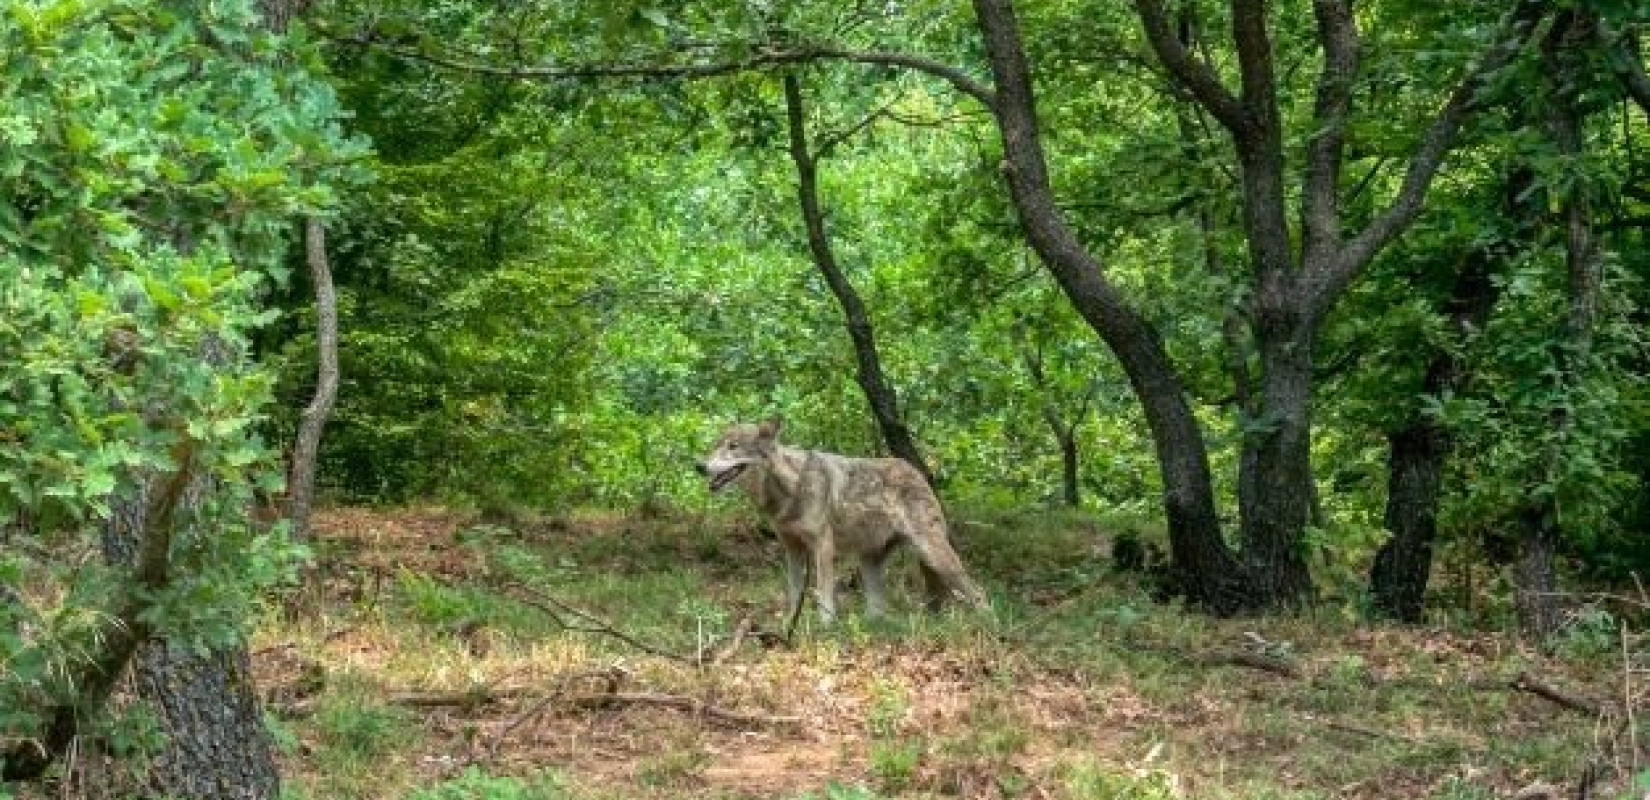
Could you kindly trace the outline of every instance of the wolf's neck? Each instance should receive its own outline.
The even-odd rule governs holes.
[[[787,500],[795,498],[801,478],[801,468],[806,456],[806,451],[780,446],[774,456],[766,461],[747,487],[759,507],[772,516],[780,515]]]

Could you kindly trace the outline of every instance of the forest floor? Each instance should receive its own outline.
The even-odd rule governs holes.
[[[493,525],[441,510],[344,509],[319,515],[317,580],[301,614],[270,615],[254,640],[254,660],[293,796],[304,798],[770,798],[838,800],[907,797],[1101,798],[1499,798],[1551,783],[1569,798],[1590,757],[1630,771],[1630,749],[1608,699],[1621,696],[1621,652],[1605,640],[1535,653],[1504,633],[1368,624],[1329,608],[1292,617],[1218,620],[1160,603],[1109,564],[1107,534],[1092,523],[1061,515],[964,514],[956,532],[963,558],[994,596],[995,612],[925,615],[916,608],[916,570],[907,557],[896,560],[895,612],[884,622],[862,620],[857,593],[844,593],[845,620],[835,630],[819,630],[809,610],[791,644],[780,641],[782,595],[778,546],[743,516],[679,514],[656,519],[596,514]]]

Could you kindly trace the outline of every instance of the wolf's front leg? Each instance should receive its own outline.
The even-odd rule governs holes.
[[[827,528],[815,537],[812,551],[814,572],[813,579],[819,613],[823,622],[828,625],[834,624],[836,618],[834,562],[834,542],[832,532]]]
[[[886,598],[884,574],[884,554],[879,552],[861,554],[860,575],[866,600],[866,612],[868,617],[879,618],[886,615]]]
[[[786,575],[787,606],[786,617],[787,624],[794,624],[800,609],[807,581],[809,566],[809,554],[807,548],[786,536],[781,536],[784,552]]]

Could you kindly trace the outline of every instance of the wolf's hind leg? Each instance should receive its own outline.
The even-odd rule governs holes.
[[[987,607],[987,600],[983,591],[967,574],[960,560],[950,545],[943,528],[932,529],[929,536],[913,537],[912,544],[922,565],[929,596],[929,608],[934,609],[950,594],[977,608]]]
[[[813,580],[818,610],[823,622],[828,625],[833,624],[836,618],[834,562],[835,546],[832,532],[826,530],[816,537],[812,551],[813,561]]]

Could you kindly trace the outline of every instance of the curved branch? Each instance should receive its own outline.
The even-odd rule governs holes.
[[[821,60],[836,60],[873,65],[901,67],[942,79],[989,108],[996,103],[993,90],[958,67],[919,55],[898,52],[857,50],[830,43],[804,44],[787,48],[758,48],[749,56],[721,61],[699,61],[683,63],[655,63],[641,62],[597,64],[539,65],[502,65],[388,42],[369,33],[344,36],[322,33],[335,42],[376,49],[396,57],[462,72],[527,80],[620,79],[703,79]]]
[[[1206,63],[1194,57],[1176,36],[1166,12],[1159,0],[1135,0],[1135,6],[1150,44],[1175,81],[1181,85],[1226,128],[1237,138],[1242,138],[1251,124],[1238,100]]]

